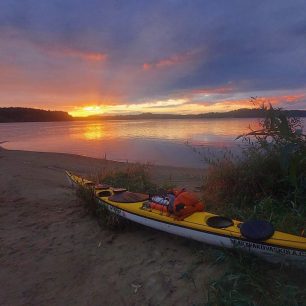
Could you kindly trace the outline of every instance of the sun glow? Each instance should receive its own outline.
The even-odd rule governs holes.
[[[81,106],[71,106],[71,111],[68,113],[74,117],[85,117],[95,115],[121,115],[147,113],[166,114],[196,114],[214,112],[225,112],[243,108],[251,108],[254,106],[250,103],[250,99],[243,97],[227,96],[222,92],[226,92],[227,88],[219,88],[216,95],[212,89],[212,93],[208,90],[193,91],[190,93],[178,98],[178,97],[156,100],[148,100],[130,104],[114,101],[104,101],[100,103],[93,101],[93,104],[89,104]],[[258,102],[263,103],[270,103],[275,106],[281,106],[289,103],[293,104],[302,101],[306,98],[306,93],[297,93],[295,94],[268,95],[257,99]]]
[[[93,115],[99,115],[104,113],[104,109],[102,106],[94,105],[90,105],[92,106],[76,107],[75,106],[74,110],[70,111],[69,114],[74,117],[85,117]]]
[[[188,101],[185,99],[168,99],[164,100],[160,100],[140,103],[138,104],[128,104],[106,105],[99,105],[75,106],[72,110],[68,112],[71,116],[76,117],[85,117],[93,115],[112,114],[126,114],[133,113],[150,112],[152,111],[158,113],[163,113],[166,111],[172,113],[174,109],[178,107],[178,112],[180,111],[179,107]]]

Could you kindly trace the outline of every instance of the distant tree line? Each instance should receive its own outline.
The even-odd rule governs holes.
[[[38,109],[29,108],[13,107],[9,107],[7,108],[0,108],[0,121],[5,123],[10,122],[36,122],[59,121],[68,121],[74,119],[67,112],[59,111],[49,111]]]
[[[137,119],[206,119],[229,118],[264,118],[266,115],[266,111],[262,109],[248,109],[240,109],[232,111],[224,112],[213,112],[201,114],[190,114],[186,115],[174,114],[163,114],[145,113],[134,115],[110,115],[96,116],[98,115],[88,117],[88,118],[95,119],[114,120],[118,119],[122,120]],[[306,117],[306,111],[300,110],[284,110],[284,114],[285,112],[288,117]]]
[[[24,122],[59,121],[82,120],[126,120],[149,119],[207,119],[230,118],[264,118],[266,115],[265,110],[261,109],[241,109],[225,112],[213,112],[201,114],[190,114],[186,115],[174,114],[163,114],[145,113],[130,115],[95,115],[84,118],[83,116],[79,118],[70,116],[67,112],[59,111],[48,111],[39,109],[15,107],[10,107],[6,108],[0,108],[0,122]],[[306,111],[302,110],[284,110],[284,112],[289,117],[306,117]]]

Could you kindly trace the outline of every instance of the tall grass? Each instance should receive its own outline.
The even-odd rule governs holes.
[[[269,264],[258,259],[237,251],[225,251],[222,256],[218,255],[218,264],[220,264],[220,257],[224,268],[223,274],[217,279],[211,281],[208,290],[208,294],[206,306],[234,306],[238,305],[253,306],[292,306],[305,305],[306,295],[306,290],[304,282],[304,275],[305,271],[298,270],[295,268]]]
[[[271,105],[267,106],[261,106],[267,117],[260,121],[260,127],[257,131],[250,128],[250,132],[236,137],[243,140],[242,151],[242,156],[238,158],[233,158],[226,154],[223,159],[214,160],[210,163],[204,183],[204,196],[209,208],[219,213],[225,213],[237,218],[259,217],[272,221],[277,228],[283,230],[298,234],[306,227],[306,137],[302,132],[302,124],[298,118],[288,118],[282,109],[274,109]]]
[[[296,118],[288,118],[282,109],[275,109],[270,105],[261,105],[260,107],[267,116],[260,122],[259,129],[255,130],[250,127],[250,132],[236,137],[243,140],[241,148],[242,154],[237,156],[230,151],[226,151],[223,156],[217,155],[204,156],[209,165],[206,175],[203,188],[203,195],[207,210],[243,220],[254,217],[260,218],[271,221],[277,229],[296,234],[300,234],[306,227],[306,137],[302,132],[302,125],[300,120]],[[202,253],[204,257],[203,263],[217,263],[224,272],[216,279],[211,280],[208,290],[208,295],[205,305],[210,306],[228,305],[233,306],[239,305],[252,306],[291,306],[306,305],[305,267],[286,267],[267,263],[258,258],[236,251],[221,251],[206,247]]]
[[[79,186],[76,192],[78,197],[82,199],[85,209],[87,213],[97,218],[98,224],[103,228],[114,230],[120,230],[126,227],[129,223],[128,221],[122,218],[113,212],[109,211],[107,207],[102,205],[98,202],[93,188]]]
[[[92,175],[92,179],[98,183],[108,184],[113,187],[122,187],[126,188],[130,191],[137,192],[152,193],[156,193],[164,191],[163,187],[153,183],[151,179],[148,166],[139,164],[131,164],[120,170],[109,170]],[[79,187],[77,190],[77,194],[83,201],[87,212],[97,217],[99,226],[114,230],[126,228],[129,223],[128,221],[110,211],[104,206],[98,203],[93,188]]]
[[[161,187],[156,184],[152,182],[149,169],[149,165],[141,164],[128,164],[124,169],[120,170],[110,170],[103,172],[97,174],[98,181],[102,183],[108,184],[114,187],[123,187],[133,192],[156,193]]]

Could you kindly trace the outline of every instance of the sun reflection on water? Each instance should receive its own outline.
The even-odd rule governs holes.
[[[103,136],[103,132],[101,128],[99,127],[89,127],[84,133],[83,135],[85,139],[90,140],[94,140],[101,139]]]
[[[104,138],[105,136],[105,130],[104,125],[100,124],[93,124],[89,123],[91,124],[87,124],[80,126],[71,128],[69,133],[71,138],[77,139],[90,140],[99,140]]]

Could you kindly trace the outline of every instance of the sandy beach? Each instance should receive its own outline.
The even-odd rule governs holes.
[[[64,173],[65,169],[84,175],[108,169],[119,169],[127,164],[66,154],[29,152],[0,149],[0,226],[1,258],[0,281],[1,285],[0,298],[0,305],[196,305],[205,302],[209,280],[218,276],[220,268],[204,262],[199,263],[197,254],[200,246],[194,242],[164,233],[138,226],[132,226],[123,231],[115,231],[101,228],[94,217],[86,213],[82,202],[70,187]],[[172,181],[179,186],[186,186],[191,189],[200,185],[202,170],[152,166],[150,171],[154,182]]]

